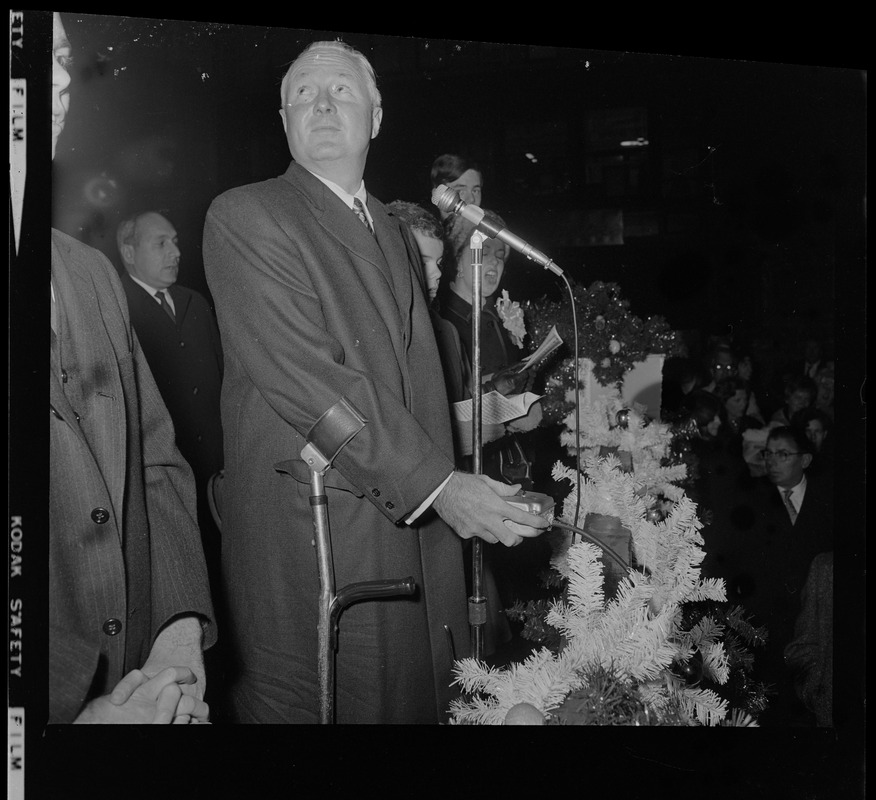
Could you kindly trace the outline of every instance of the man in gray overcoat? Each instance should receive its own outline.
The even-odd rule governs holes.
[[[338,723],[436,723],[444,720],[452,694],[450,631],[458,658],[469,654],[461,539],[474,537],[509,546],[541,533],[548,523],[503,501],[518,488],[454,470],[449,410],[416,245],[403,223],[366,191],[363,176],[369,145],[380,129],[382,110],[373,70],[363,55],[339,42],[315,42],[291,66],[281,85],[281,115],[293,161],[283,176],[230,190],[213,201],[206,220],[203,255],[223,342],[226,370],[222,396],[226,472],[222,496],[223,571],[239,672],[231,690],[236,721],[312,723],[318,721],[318,576],[310,502],[310,472],[300,456],[310,428],[343,397],[368,421],[339,454],[325,477],[336,585],[413,576],[418,589],[414,596],[356,603],[342,614],[337,658],[335,710]]]

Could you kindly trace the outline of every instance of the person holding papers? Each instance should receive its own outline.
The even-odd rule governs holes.
[[[484,239],[482,246],[482,302],[480,340],[481,390],[486,403],[488,394],[495,391],[504,396],[521,395],[531,388],[534,375],[531,370],[520,369],[524,356],[524,332],[522,315],[500,314],[501,310],[512,305],[507,297],[496,298],[511,248],[499,239]],[[462,348],[462,356],[470,367],[472,360],[472,299],[473,272],[471,260],[471,230],[449,233],[439,296],[439,313],[457,329]],[[507,422],[488,422],[488,414],[484,414],[482,471],[489,476],[507,483],[521,483],[526,491],[532,488],[530,470],[531,458],[525,451],[523,439],[517,432],[533,429],[540,420],[540,406],[536,403],[525,417]],[[471,454],[470,437],[466,438],[464,430],[459,430],[463,460]],[[494,212],[485,210],[486,219],[505,228],[505,222]]]
[[[529,434],[541,421],[541,405],[530,392],[537,364],[527,369],[522,310],[499,288],[510,252],[508,245],[498,239],[485,239],[482,244],[482,300],[480,342],[482,409],[482,449],[481,470],[485,475],[508,484],[521,484],[526,491],[533,489],[531,469],[535,449]],[[458,226],[448,233],[438,297],[439,314],[457,329],[468,375],[472,359],[472,297],[473,275],[471,247],[471,229]],[[514,604],[521,586],[537,580],[529,546],[517,547],[506,553],[492,547],[484,551],[484,567],[490,613],[486,635],[487,654],[506,637],[507,622],[502,611]],[[470,402],[455,403],[454,430],[458,468],[471,469],[472,438]],[[504,228],[508,226],[493,211],[485,210],[485,219]],[[497,595],[492,595],[491,584],[495,579]],[[471,391],[464,398],[470,401]]]

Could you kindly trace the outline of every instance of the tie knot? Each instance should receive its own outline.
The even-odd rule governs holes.
[[[156,294],[159,300],[161,306],[170,318],[171,320],[175,322],[175,313],[169,302],[167,295],[166,290],[158,290]]]
[[[353,202],[353,210],[356,215],[373,236],[373,229],[365,211],[364,205],[358,197],[354,197]]]

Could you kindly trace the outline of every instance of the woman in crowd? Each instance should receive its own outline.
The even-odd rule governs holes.
[[[834,361],[829,361],[816,373],[815,380],[817,389],[814,406],[832,419],[834,419]]]
[[[495,299],[504,271],[510,248],[499,239],[485,239],[482,245],[480,356],[482,393],[497,391],[505,396],[525,391],[531,376],[528,372],[517,373],[513,369],[525,355],[522,337],[507,327],[498,310]],[[438,296],[440,315],[456,327],[462,345],[463,355],[470,366],[472,362],[472,312],[473,274],[470,235],[458,229],[447,237],[448,267],[443,273]],[[505,426],[484,426],[484,473],[509,483],[523,482],[528,489],[529,477],[528,470],[519,472],[509,471],[514,465],[500,465],[502,451],[509,452],[510,443],[503,434],[509,433]],[[485,218],[504,227],[504,221],[488,210]],[[519,467],[528,468],[528,463],[521,463]]]
[[[833,448],[834,438],[830,435],[833,427],[833,419],[818,407],[807,407],[794,414],[791,421],[793,426],[802,429],[812,444],[814,453],[812,463],[808,471],[833,472]]]
[[[529,371],[517,372],[515,368],[524,356],[522,329],[503,319],[495,300],[504,272],[510,248],[498,239],[487,239],[482,243],[480,353],[482,394],[496,391],[505,396],[525,392],[532,378]],[[541,406],[536,402],[527,416],[502,424],[482,426],[482,473],[509,484],[521,483],[524,489],[532,489],[531,466],[535,451],[536,428],[541,419]],[[472,360],[472,321],[473,271],[469,232],[458,229],[447,237],[444,267],[438,295],[440,313],[458,332],[463,354],[470,368]],[[512,548],[486,548],[484,563],[494,574],[503,608],[507,608],[537,586],[538,562],[546,564],[549,557],[545,543],[532,543]],[[471,468],[467,456],[471,451],[470,423],[457,424],[457,432],[467,436],[468,444],[461,468]],[[491,211],[485,211],[486,219],[505,228],[504,221]]]
[[[817,393],[817,386],[814,380],[806,375],[801,376],[793,376],[786,381],[784,391],[784,403],[772,416],[770,422],[783,426],[791,425],[791,419],[795,413],[814,406]]]
[[[750,392],[747,383],[738,377],[734,376],[717,383],[714,393],[723,406],[721,410],[723,423],[719,436],[731,466],[745,467],[745,470],[752,478],[764,474],[763,463],[760,454],[766,439],[767,431],[761,419],[750,414]]]
[[[736,377],[744,383],[748,393],[748,401],[744,414],[755,419],[763,426],[766,422],[758,402],[764,397],[753,356],[747,350],[739,350],[736,354]]]
[[[747,384],[738,377],[730,377],[718,383],[713,392],[723,404],[723,424],[722,433],[726,440],[735,443],[741,440],[742,435],[747,429],[762,427],[762,421],[748,413],[750,394]]]

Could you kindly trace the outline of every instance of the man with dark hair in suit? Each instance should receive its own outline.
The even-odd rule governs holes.
[[[216,640],[204,558],[195,516],[195,492],[191,470],[175,446],[172,424],[129,320],[126,300],[116,271],[101,253],[56,230],[52,230],[52,336],[50,360],[49,723],[200,723],[208,721],[202,651]],[[59,13],[53,14],[52,155],[66,120],[71,50]]]
[[[204,262],[223,340],[226,372],[222,400],[226,476],[223,491],[223,569],[227,584],[233,644],[239,649],[241,675],[231,692],[239,722],[316,722],[318,718],[318,570],[314,553],[309,468],[300,455],[316,422],[344,398],[367,421],[339,453],[324,478],[329,510],[336,585],[411,575],[417,584],[416,596],[356,603],[343,613],[337,656],[337,722],[434,723],[446,718],[450,701],[453,657],[469,654],[461,537],[511,545],[541,533],[548,521],[510,506],[503,498],[520,488],[454,470],[450,415],[417,247],[407,227],[366,191],[363,176],[370,142],[379,132],[383,114],[372,67],[364,56],[341,42],[316,42],[292,63],[282,82],[280,113],[293,161],[283,176],[230,190],[213,201],[205,223]]]

